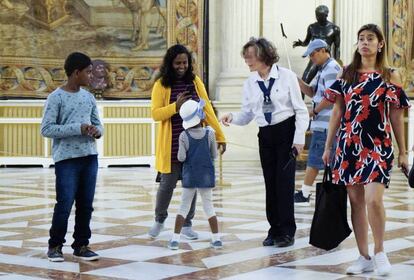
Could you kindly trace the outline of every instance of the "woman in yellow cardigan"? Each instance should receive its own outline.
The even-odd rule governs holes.
[[[190,99],[196,100],[203,99],[207,102],[204,108],[206,115],[205,122],[215,130],[219,149],[222,153],[226,150],[225,138],[209,100],[205,87],[200,78],[193,73],[192,60],[190,52],[182,45],[177,44],[169,48],[163,60],[158,78],[153,87],[151,98],[152,103],[151,110],[153,119],[160,122],[157,135],[156,156],[156,168],[161,174],[161,179],[156,198],[155,217],[155,222],[148,234],[153,238],[157,237],[164,226],[164,222],[168,215],[168,207],[172,197],[173,191],[181,175],[182,164],[177,160],[178,144],[178,137],[183,130],[182,125],[182,120],[178,113],[181,106],[184,102]],[[194,216],[195,209],[196,195],[193,199],[190,211],[187,216],[181,233],[188,239],[197,239],[199,235],[191,229],[191,221]]]

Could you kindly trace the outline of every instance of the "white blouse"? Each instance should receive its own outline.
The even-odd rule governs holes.
[[[300,88],[297,79],[296,74],[286,68],[280,67],[274,64],[266,80],[261,78],[257,71],[251,73],[248,79],[244,82],[242,106],[241,111],[236,113],[232,113],[233,117],[232,124],[241,125],[247,125],[251,120],[255,119],[259,127],[276,124],[296,115],[296,126],[293,144],[305,144],[305,133],[309,125],[309,116],[307,107],[302,98]],[[270,78],[274,78],[275,82],[271,90],[270,97],[276,109],[272,114],[272,120],[270,125],[266,122],[262,108],[264,98],[263,93],[258,85],[258,81],[264,81],[266,87],[268,87]]]

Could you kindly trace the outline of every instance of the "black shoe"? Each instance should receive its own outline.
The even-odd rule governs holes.
[[[299,206],[310,206],[310,200],[311,194],[307,197],[304,196],[302,191],[297,191],[299,192],[295,192],[294,197],[294,203],[298,205]]]
[[[275,242],[272,236],[267,236],[265,240],[262,242],[263,246],[274,246]]]
[[[73,254],[74,256],[83,260],[89,261],[98,260],[100,256],[91,250],[86,246],[82,246],[78,248],[75,248]]]
[[[47,256],[49,261],[54,262],[63,262],[64,260],[62,250],[62,246],[55,246],[57,247],[50,248],[48,249]]]
[[[290,235],[286,235],[284,236],[276,237],[274,242],[276,247],[285,247],[292,246],[294,243],[294,237],[288,236]]]

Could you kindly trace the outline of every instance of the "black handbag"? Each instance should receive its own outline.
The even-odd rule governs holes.
[[[314,246],[326,250],[330,250],[337,247],[340,243],[348,237],[352,231],[348,225],[347,216],[347,195],[346,186],[342,185],[337,185],[332,183],[332,175],[330,166],[326,166],[325,169],[322,182],[316,184],[316,195],[315,210],[310,231],[310,239],[309,243]]]
[[[408,179],[409,186],[412,188],[414,188],[414,159],[413,161],[413,165],[412,165],[410,170],[409,173],[407,172],[406,171],[404,172],[406,175]],[[406,174],[408,173],[408,175]]]

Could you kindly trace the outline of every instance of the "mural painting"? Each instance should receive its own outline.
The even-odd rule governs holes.
[[[198,0],[19,0],[0,0],[0,34],[2,39],[0,43],[0,98],[45,98],[54,89],[64,82],[65,76],[62,66],[65,56],[74,51],[85,52],[94,59],[94,77],[90,89],[100,98],[148,98],[162,57],[169,46],[178,42],[187,46],[192,50],[198,69],[202,69],[202,33],[203,1]]]

